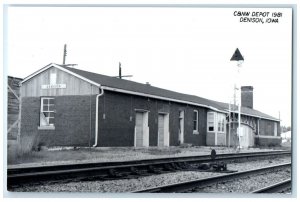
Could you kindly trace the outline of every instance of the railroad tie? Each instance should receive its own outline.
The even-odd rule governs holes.
[[[161,174],[161,171],[159,169],[152,165],[149,165],[148,168],[148,172],[157,174]]]

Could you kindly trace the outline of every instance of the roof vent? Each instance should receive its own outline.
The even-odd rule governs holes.
[[[150,86],[152,85],[148,82],[146,82],[146,85]]]

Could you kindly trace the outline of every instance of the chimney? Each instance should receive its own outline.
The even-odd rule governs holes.
[[[242,86],[241,89],[241,106],[243,107],[247,107],[253,109],[253,86]]]

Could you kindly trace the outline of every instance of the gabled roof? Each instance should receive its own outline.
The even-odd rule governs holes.
[[[65,65],[50,64],[38,71],[25,78],[22,83],[25,82],[34,76],[42,72],[51,67],[55,67],[61,70],[71,74],[92,84],[102,88],[108,90],[138,95],[165,100],[188,104],[193,105],[205,107],[213,110],[225,113],[229,112],[228,111],[228,104],[220,102],[210,100],[196,96],[176,92],[152,86],[148,84],[144,84],[131,81],[103,75],[73,68],[71,68]],[[263,113],[253,109],[242,107],[241,112],[242,114],[270,120],[279,121],[279,120],[275,118]]]
[[[158,98],[166,98],[171,101],[180,101],[191,104],[200,105],[204,107],[210,108],[217,111],[221,111],[225,112],[224,110],[220,110],[220,106],[217,104],[207,99],[191,95],[176,92],[156,87],[146,84],[131,81],[103,75],[77,69],[68,67],[62,67],[69,71],[82,76],[97,83],[100,83],[102,87],[115,91],[122,90],[129,93],[132,92],[139,93],[144,96]]]
[[[65,66],[59,65],[52,63],[49,64],[41,69],[33,73],[25,78],[24,79],[21,83],[24,83],[31,79],[33,77],[43,72],[52,67],[54,67],[61,70],[74,76],[80,79],[87,81],[87,82],[99,87],[100,85],[101,84],[92,81],[87,78],[83,77],[80,75],[68,70],[68,69],[65,68]]]

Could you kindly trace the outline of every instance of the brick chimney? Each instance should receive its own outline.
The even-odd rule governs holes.
[[[253,86],[242,86],[241,89],[241,106],[243,107],[247,107],[253,109]]]

